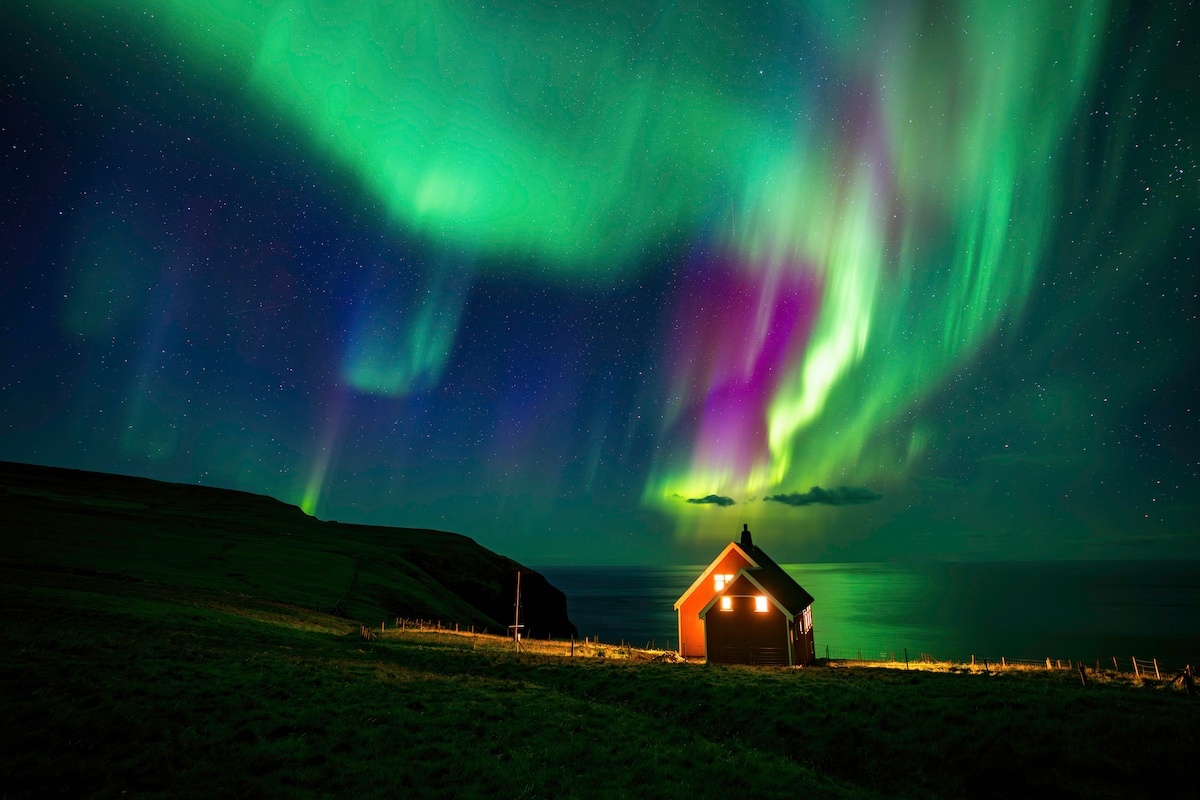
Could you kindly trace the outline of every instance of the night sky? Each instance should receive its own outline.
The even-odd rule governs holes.
[[[117,472],[267,493],[323,519],[454,530],[531,565],[704,562],[746,522],[776,560],[1200,558],[1200,12],[1194,5],[1034,2],[508,3],[197,0],[41,1],[0,5],[0,459]]]

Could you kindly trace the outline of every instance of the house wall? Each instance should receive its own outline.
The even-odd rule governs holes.
[[[804,630],[803,614],[797,614],[792,626],[793,648],[793,664],[810,664],[815,662],[816,654],[813,627],[809,627],[807,631]]]
[[[709,575],[681,605],[678,611],[680,654],[687,658],[702,658],[706,656],[703,622],[699,619],[699,613],[715,594],[713,574],[735,574],[741,569],[750,565],[737,549],[731,549],[719,562]]]
[[[704,616],[707,629],[707,662],[725,664],[785,664],[789,663],[788,641],[791,630],[785,614],[769,601],[767,612],[755,612],[755,596],[762,593],[745,579],[740,579],[724,595],[731,596],[732,610],[722,611],[718,602]]]

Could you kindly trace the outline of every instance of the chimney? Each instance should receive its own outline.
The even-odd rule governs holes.
[[[744,523],[743,530],[741,534],[741,546],[744,548],[749,548],[753,546],[751,534],[748,528],[748,524]]]

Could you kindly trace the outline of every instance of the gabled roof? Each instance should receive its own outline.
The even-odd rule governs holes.
[[[753,582],[760,585],[789,615],[794,616],[802,611],[814,602],[814,598],[805,590],[785,571],[755,545],[751,544],[740,548],[749,555],[759,568],[746,576],[752,578]]]
[[[700,586],[704,583],[715,569],[716,565],[720,563],[731,550],[737,550],[741,556],[755,568],[760,565],[751,554],[737,542],[730,542],[693,583],[679,598],[674,604],[673,609],[677,611],[684,601]],[[757,550],[756,546],[751,548],[753,550]]]

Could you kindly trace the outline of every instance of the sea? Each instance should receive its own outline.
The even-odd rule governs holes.
[[[1164,670],[1200,663],[1200,561],[1055,561],[1043,562],[861,563],[781,565],[814,597],[813,614],[817,655],[837,658],[892,659],[931,657],[939,660],[1020,661],[1070,660],[1111,665],[1114,658],[1127,670],[1130,658],[1157,660]],[[603,642],[672,648],[677,646],[677,619],[672,604],[702,572],[704,565],[662,567],[541,567],[538,571],[567,595],[568,613],[580,634]]]

